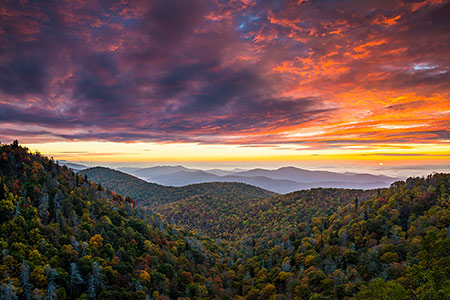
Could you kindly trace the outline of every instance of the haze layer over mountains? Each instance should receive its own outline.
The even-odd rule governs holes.
[[[389,187],[389,185],[400,179],[388,176],[345,172],[347,173],[341,173],[326,171],[313,171],[292,167],[283,167],[275,170],[263,169],[241,170],[242,169],[226,170],[218,169],[204,170],[188,168],[181,166],[157,166],[146,168],[134,168],[126,167],[116,169],[150,182],[168,186],[183,186],[191,184],[210,182],[241,182],[263,188],[267,190],[279,193],[288,193],[298,190],[321,187],[365,189],[382,188]],[[60,162],[77,171],[88,168],[86,166],[65,162]]]

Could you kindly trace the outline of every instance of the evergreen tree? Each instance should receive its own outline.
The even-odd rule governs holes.
[[[89,299],[96,299],[96,292],[95,281],[93,277],[93,275],[90,275],[88,282],[88,289],[87,291]]]
[[[59,275],[57,271],[52,268],[48,265],[47,265],[45,270],[46,272],[48,285],[47,287],[46,300],[52,300],[57,299],[56,290],[57,290],[57,286],[55,281],[57,276]]]
[[[27,262],[24,260],[22,263],[21,274],[20,278],[22,286],[23,292],[23,294],[26,300],[28,300],[32,298],[33,293],[32,291],[33,287],[29,280],[30,272],[30,268]]]
[[[49,213],[48,211],[49,207],[49,199],[47,194],[46,194],[40,199],[40,203],[38,207],[38,212],[41,219],[44,225],[47,224],[47,221]]]
[[[92,268],[92,272],[89,278],[88,283],[88,295],[90,299],[94,299],[96,298],[96,294],[98,290],[105,287],[104,278],[103,274],[101,272],[101,267],[96,260],[93,264]]]
[[[18,299],[15,293],[14,288],[14,287],[11,281],[10,280],[8,284],[3,284],[0,291],[0,300],[16,300]]]
[[[77,263],[72,262],[70,266],[70,275],[68,283],[68,287],[70,291],[71,295],[72,294],[75,288],[82,283],[83,283],[83,279],[80,273],[76,264]]]

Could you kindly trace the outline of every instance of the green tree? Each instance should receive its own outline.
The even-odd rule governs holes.
[[[368,286],[360,291],[353,299],[356,300],[410,300],[412,297],[408,296],[406,290],[399,284],[395,282],[391,281],[385,282],[382,278],[377,278],[370,282]]]

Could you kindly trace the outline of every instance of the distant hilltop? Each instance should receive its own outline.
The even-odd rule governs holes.
[[[183,186],[193,184],[211,182],[238,182],[253,185],[274,192],[283,194],[299,190],[321,187],[326,188],[340,188],[363,189],[385,188],[390,186],[394,182],[401,179],[387,176],[361,173],[342,173],[326,171],[315,171],[307,170],[290,166],[272,170],[259,168],[248,170],[237,169],[231,170],[214,169],[204,170],[189,168],[180,165],[178,166],[158,166],[146,168],[132,168],[128,167],[116,168],[120,171],[132,175],[149,182],[167,186]],[[78,172],[89,168],[80,164],[76,164],[65,161],[60,162]]]

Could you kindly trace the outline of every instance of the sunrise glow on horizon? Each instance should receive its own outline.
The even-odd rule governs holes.
[[[303,149],[299,150],[285,145],[276,145],[259,147],[236,145],[206,145],[191,143],[125,143],[103,142],[59,142],[25,145],[33,151],[38,151],[57,160],[75,162],[90,166],[100,165],[114,167],[147,167],[161,165],[180,165],[205,169],[219,168],[226,169],[243,168],[241,169],[260,168],[276,169],[280,167],[293,166],[314,170],[331,170],[341,172],[351,172],[374,173],[403,177],[428,175],[432,172],[443,172],[450,168],[449,157],[449,149],[437,144],[431,146],[434,151],[429,151],[430,145],[412,144],[403,144],[396,147],[386,147],[361,150],[360,148],[342,150],[330,149],[311,150]]]
[[[0,6],[0,142],[8,143],[16,139],[27,147],[57,159],[78,162],[129,163],[226,163],[238,167],[245,164],[282,166],[288,164],[320,168],[336,165],[369,166],[381,171],[390,167],[416,165],[450,167],[450,68],[449,0],[405,1],[261,1],[241,0],[219,1],[131,1],[60,1],[51,5],[36,1],[3,1]]]

